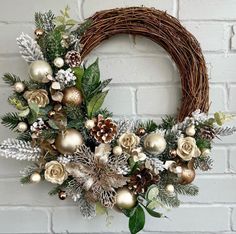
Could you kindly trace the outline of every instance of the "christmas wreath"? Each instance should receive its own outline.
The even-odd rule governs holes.
[[[84,217],[93,217],[98,213],[107,213],[109,208],[115,208],[129,217],[129,226],[131,233],[137,233],[145,226],[145,209],[152,217],[165,218],[160,212],[160,207],[176,207],[180,204],[178,194],[194,196],[198,194],[198,189],[193,183],[196,168],[207,172],[213,166],[210,154],[213,138],[233,134],[236,129],[232,127],[222,127],[224,122],[233,116],[219,112],[211,116],[206,115],[209,105],[208,97],[209,91],[205,62],[198,42],[175,18],[162,11],[141,7],[133,7],[98,12],[81,24],[70,18],[67,7],[57,18],[51,11],[35,14],[36,29],[34,38],[22,33],[17,40],[21,55],[29,65],[29,80],[22,80],[16,75],[7,72],[2,79],[13,88],[13,93],[7,101],[17,109],[17,112],[4,114],[1,123],[19,134],[17,139],[8,139],[0,144],[0,155],[4,157],[33,161],[22,172],[21,183],[38,183],[43,180],[50,182],[55,185],[48,194],[58,195],[61,200],[71,197],[79,206]],[[152,120],[145,121],[135,120],[114,120],[111,112],[101,107],[108,92],[106,88],[111,80],[100,80],[98,60],[86,67],[85,58],[99,43],[119,33],[125,33],[144,36],[159,44],[169,53],[179,69],[182,87],[182,102],[177,118],[167,116],[158,124]]]

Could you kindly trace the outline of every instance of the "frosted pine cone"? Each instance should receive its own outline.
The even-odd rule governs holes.
[[[71,67],[76,67],[80,66],[81,62],[81,58],[80,54],[76,51],[71,51],[67,52],[67,53],[65,57],[65,62]]]
[[[117,133],[117,124],[113,122],[111,118],[108,118],[104,119],[102,115],[99,115],[96,124],[96,126],[91,129],[91,135],[100,143],[109,143],[113,140]]]
[[[145,193],[150,185],[155,184],[157,184],[159,180],[159,175],[156,174],[152,171],[144,167],[141,167],[143,168],[139,168],[130,178],[130,182],[128,184],[128,188],[134,191],[134,193],[138,194],[139,193]]]
[[[216,134],[214,129],[210,127],[206,126],[202,128],[201,127],[200,133],[201,137],[207,140],[213,140],[215,138]]]

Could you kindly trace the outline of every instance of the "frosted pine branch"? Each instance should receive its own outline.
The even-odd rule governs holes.
[[[20,50],[20,52],[22,56],[26,61],[30,63],[37,60],[44,60],[43,54],[40,47],[35,40],[28,35],[23,33],[16,39]]]
[[[216,135],[223,136],[228,136],[234,134],[236,131],[236,127],[218,127],[214,128]]]
[[[40,157],[41,153],[41,152],[40,148],[36,147],[32,147],[31,143],[29,142],[13,139],[9,139],[4,141],[0,145],[0,156],[8,158],[14,158],[18,160],[22,160],[35,161]]]

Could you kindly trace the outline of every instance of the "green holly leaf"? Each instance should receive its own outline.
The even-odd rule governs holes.
[[[29,108],[25,108],[27,109],[23,110],[20,112],[18,114],[19,117],[25,117],[29,115],[30,111],[30,109]]]
[[[154,210],[147,207],[145,207],[146,210],[152,217],[161,218],[165,217],[163,214],[155,211]]]
[[[142,230],[145,224],[145,214],[143,209],[139,204],[135,209],[134,213],[133,214],[129,219],[129,229],[131,233],[131,234],[135,234]]]
[[[85,70],[82,79],[82,88],[86,98],[99,86],[101,82],[100,81],[100,72],[98,64],[98,58],[95,62],[86,69]]]
[[[153,200],[149,202],[146,207],[151,210],[153,210],[160,206],[160,204],[157,200]]]
[[[93,96],[93,97],[90,101],[87,106],[87,113],[89,118],[92,118],[95,113],[100,109],[104,101],[106,96],[108,93],[108,91],[104,91],[106,92],[98,93],[97,95]]]
[[[30,112],[29,117],[28,119],[30,124],[31,124],[37,120],[39,112],[39,106],[35,103],[31,102],[33,103],[29,103]]]
[[[84,69],[83,69],[79,67],[74,67],[76,68],[72,68],[73,71],[76,78],[76,87],[79,89],[83,88],[82,87],[82,78],[84,73]]]

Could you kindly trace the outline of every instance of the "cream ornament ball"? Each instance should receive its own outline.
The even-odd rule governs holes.
[[[28,129],[28,125],[24,122],[19,122],[17,126],[17,130],[20,132],[24,132]]]
[[[192,126],[187,127],[185,133],[189,136],[194,136],[196,132],[195,126],[194,125],[190,125]]]
[[[57,57],[56,59],[55,57],[53,64],[58,68],[60,68],[64,66],[64,62],[63,58],[59,57]]]
[[[147,135],[144,141],[144,147],[147,152],[152,154],[156,154],[157,155],[162,153],[166,148],[166,144],[167,144],[165,139],[161,134],[157,133],[149,133],[151,134]]]
[[[25,90],[25,86],[23,82],[16,82],[14,85],[14,89],[17,93],[21,93]]]
[[[167,193],[172,194],[175,192],[175,189],[173,185],[172,184],[168,184],[165,189]]]
[[[38,172],[34,172],[30,177],[30,181],[33,183],[39,183],[41,181],[41,177],[39,173]]]
[[[37,61],[32,62],[29,67],[29,72],[30,78],[34,81],[38,82],[39,83],[46,83],[50,81],[47,79],[47,75],[52,75],[53,73],[53,71],[50,65],[45,61],[41,60],[37,60]]]
[[[56,137],[55,142],[56,149],[62,154],[73,154],[79,146],[81,146],[84,142],[83,138],[81,134],[81,133],[74,129],[68,129],[64,131],[63,131]]]
[[[85,127],[89,130],[93,128],[94,126],[95,128],[95,121],[90,119],[85,122]]]
[[[117,190],[116,201],[116,206],[121,209],[129,209],[133,208],[136,204],[137,202],[137,198],[128,188],[124,187]]]
[[[113,151],[112,151],[114,155],[119,156],[121,155],[123,151],[122,149],[123,148],[119,146],[115,146],[113,149]]]

